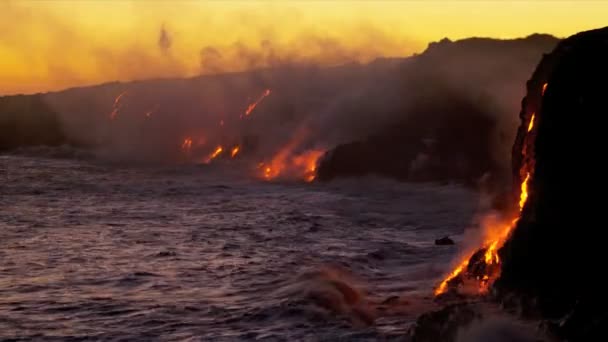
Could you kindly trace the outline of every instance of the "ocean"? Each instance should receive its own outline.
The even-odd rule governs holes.
[[[0,339],[219,341],[248,340],[290,341],[355,340],[403,340],[419,315],[436,307],[431,292],[457,256],[465,229],[471,226],[480,198],[474,191],[458,185],[400,183],[376,177],[307,183],[297,181],[265,182],[245,173],[237,165],[131,164],[103,161],[83,152],[42,149],[0,155]],[[453,246],[436,246],[433,240],[448,235],[458,242]]]

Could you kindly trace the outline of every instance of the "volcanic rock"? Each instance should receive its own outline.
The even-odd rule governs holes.
[[[446,342],[454,341],[458,330],[470,324],[476,319],[481,318],[480,314],[471,306],[466,303],[460,303],[446,306],[440,310],[424,314],[418,318],[416,323],[411,333],[413,342],[435,342],[439,341]]]
[[[435,245],[454,245],[455,243],[452,239],[447,236],[444,237],[439,239],[436,239],[435,241]]]
[[[43,100],[42,95],[25,96],[21,95],[20,96],[4,97],[0,97],[0,151],[23,147],[43,145],[48,146],[56,146],[69,143],[70,141],[65,135],[61,127],[58,114],[49,107]]]
[[[521,123],[513,150],[513,172],[517,190],[528,172],[531,176],[528,185],[529,196],[514,232],[499,253],[503,263],[500,277],[494,285],[502,299],[516,294],[536,310],[545,319],[561,321],[557,326],[557,335],[570,341],[608,340],[608,297],[603,274],[608,258],[605,252],[605,243],[608,234],[601,224],[605,219],[602,197],[606,194],[608,169],[604,160],[607,148],[605,137],[605,119],[608,112],[608,27],[577,34],[561,42],[551,54],[545,55],[527,85],[527,94],[523,101],[520,115]],[[531,129],[530,120],[534,114],[535,120]]]

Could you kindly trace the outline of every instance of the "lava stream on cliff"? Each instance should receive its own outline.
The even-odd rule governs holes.
[[[266,89],[258,99],[254,102],[249,105],[248,106],[245,112],[245,116],[249,116],[253,111],[262,101],[265,98],[271,94],[271,89]]]
[[[526,175],[520,185],[519,193],[519,211],[509,220],[498,222],[493,222],[485,227],[486,236],[483,241],[481,248],[473,252],[467,253],[465,258],[454,268],[436,288],[434,292],[435,296],[443,294],[447,292],[448,288],[457,286],[464,283],[467,280],[472,280],[476,285],[476,291],[481,294],[485,293],[493,282],[500,274],[500,258],[497,252],[504,244],[512,231],[516,226],[520,218],[520,214],[524,207],[528,198],[528,186],[531,176],[531,167],[524,163],[522,167],[521,173]],[[527,133],[531,132],[534,126],[535,114],[533,113],[528,124]],[[526,155],[527,144],[524,144],[524,149],[523,154]]]
[[[218,146],[205,160],[204,162],[205,164],[209,164],[210,162],[216,158],[223,152],[223,148],[222,146]]]
[[[121,100],[123,97],[127,92],[127,90],[125,90],[116,97],[113,103],[112,110],[110,114],[110,120],[114,120],[118,114],[119,110],[121,106]]]
[[[239,152],[240,150],[240,146],[236,145],[238,146],[233,147],[231,151],[231,158],[235,158]]]

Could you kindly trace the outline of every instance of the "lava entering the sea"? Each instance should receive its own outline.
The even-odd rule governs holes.
[[[498,222],[494,222],[485,229],[487,235],[483,240],[482,247],[476,251],[468,253],[464,259],[454,268],[436,288],[434,292],[435,297],[445,293],[451,288],[456,288],[466,282],[475,284],[476,292],[481,294],[486,293],[489,287],[500,274],[501,261],[499,256],[498,251],[504,244],[519,221],[521,213],[528,199],[528,185],[532,175],[531,173],[532,169],[530,163],[524,162],[519,173],[524,176],[519,189],[519,199],[518,204],[519,210],[509,219]],[[535,113],[532,113],[527,128],[522,154],[528,158],[529,143],[528,134],[533,130],[536,117]],[[544,83],[542,91],[547,87]]]

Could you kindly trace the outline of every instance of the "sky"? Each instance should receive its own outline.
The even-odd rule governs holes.
[[[118,80],[123,81],[164,77],[182,77],[245,70],[294,62],[333,65],[354,62],[367,62],[377,57],[404,57],[424,50],[428,43],[447,37],[453,40],[470,37],[518,38],[534,33],[545,33],[566,37],[577,32],[608,25],[608,1],[509,1],[505,0],[485,1],[312,1],[260,1],[80,0],[2,0],[0,4],[0,94],[43,92]]]

